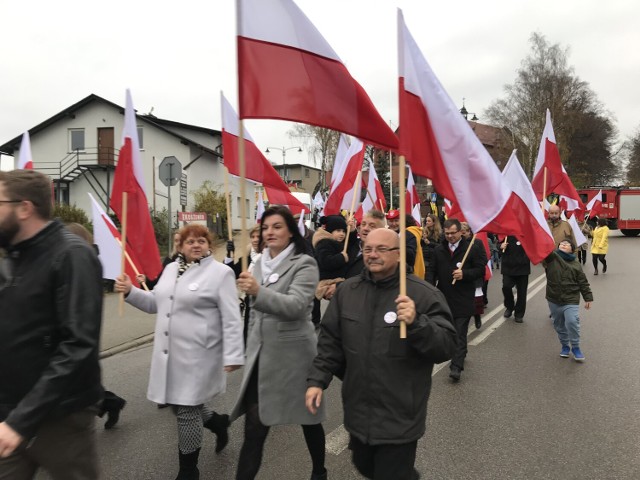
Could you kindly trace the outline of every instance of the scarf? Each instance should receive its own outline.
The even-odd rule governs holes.
[[[289,254],[293,252],[295,245],[291,243],[274,258],[271,258],[271,253],[269,248],[265,248],[260,259],[262,270],[262,284],[266,283],[269,277],[285,258],[289,256]]]
[[[185,257],[182,253],[178,253],[176,260],[178,264],[178,271],[177,278],[178,278],[191,267],[196,264],[199,264],[201,260],[211,255],[211,251],[207,251],[201,258],[193,260],[192,262],[187,262]]]
[[[564,259],[565,261],[570,262],[574,261],[576,259],[576,255],[571,253],[567,253],[562,251],[559,249],[556,250],[556,251],[560,257]]]

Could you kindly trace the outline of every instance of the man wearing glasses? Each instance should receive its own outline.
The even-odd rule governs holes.
[[[451,361],[449,377],[455,382],[459,382],[467,353],[467,335],[469,322],[475,311],[474,301],[476,280],[483,278],[486,264],[486,254],[473,244],[463,265],[462,261],[469,246],[469,241],[462,236],[461,225],[457,218],[446,219],[443,226],[446,241],[438,245],[434,250],[427,268],[427,281],[436,286],[444,294],[452,313],[457,334],[457,345],[456,352]]]
[[[353,463],[361,474],[368,478],[395,480],[414,480],[420,477],[414,467],[417,442],[424,434],[427,402],[430,393],[433,364],[448,360],[455,350],[456,334],[445,298],[437,289],[411,274],[407,276],[407,296],[399,296],[399,236],[389,229],[377,229],[369,232],[362,250],[365,267],[360,276],[347,279],[336,292],[322,320],[317,354],[308,377],[306,399],[307,408],[314,414],[322,401],[323,393],[335,375],[343,379],[342,390],[345,428],[349,432]],[[407,323],[407,339],[400,339],[400,321]]]
[[[98,478],[96,449],[94,436],[95,406],[103,397],[98,359],[102,303],[101,267],[95,252],[84,240],[68,231],[60,221],[52,221],[51,183],[48,177],[33,170],[16,170],[9,172],[0,172],[0,248],[6,249],[7,256],[0,260],[0,409],[0,479],[22,480],[32,479],[40,466],[48,471],[52,478],[69,480]]]

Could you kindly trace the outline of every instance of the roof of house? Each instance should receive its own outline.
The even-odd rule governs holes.
[[[469,125],[483,145],[488,146],[494,147],[501,143],[500,140],[504,135],[504,132],[502,128],[484,124],[469,120]]]
[[[179,127],[209,134],[213,136],[217,136],[222,135],[220,131],[158,118],[152,115],[144,114],[136,114],[136,118],[153,125],[157,128],[171,135],[180,139],[184,144],[191,144],[218,157],[222,157],[220,153],[189,138],[170,130],[170,127]],[[91,94],[78,102],[66,108],[57,114],[49,118],[28,130],[32,138],[36,133],[45,129],[62,119],[75,116],[75,112],[96,101],[101,102],[114,108],[124,115],[124,108],[95,94]],[[22,137],[22,133],[16,137],[12,139],[0,146],[0,153],[8,155],[12,155],[15,150],[19,149]]]

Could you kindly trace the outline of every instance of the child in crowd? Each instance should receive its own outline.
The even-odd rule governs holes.
[[[344,250],[344,244],[346,236],[347,224],[345,218],[341,215],[331,215],[321,219],[321,225],[323,224],[325,228],[319,228],[315,233],[312,241],[319,270],[319,277],[320,281],[315,295],[319,299],[323,298],[326,291],[329,286],[343,281],[345,277],[349,259],[348,255]]]

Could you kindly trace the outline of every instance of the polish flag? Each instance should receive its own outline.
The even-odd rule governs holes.
[[[561,162],[555,134],[553,129],[549,108],[546,111],[546,120],[540,144],[532,182],[531,183],[538,199],[542,199],[543,191],[548,195],[553,192],[560,193],[555,190],[563,181],[563,178],[566,172]],[[546,188],[545,185],[545,167],[546,169]]]
[[[521,229],[515,236],[520,242],[531,262],[538,265],[555,247],[554,240],[544,215],[530,183],[516,156],[515,149],[502,173],[506,183],[510,186],[512,192],[510,207],[519,221]]]
[[[256,207],[256,211],[255,224],[257,224],[261,222],[262,215],[264,214],[265,210],[264,206],[264,202],[262,192],[261,192],[257,201]]]
[[[99,256],[103,271],[102,277],[113,280],[121,274],[121,237],[115,225],[92,195],[88,193],[92,206],[92,217],[94,242],[98,246]],[[127,246],[127,253],[129,257],[125,263],[125,272],[134,282],[136,277],[135,270],[142,273],[142,268],[130,246]],[[132,265],[133,262],[135,269]]]
[[[487,231],[504,234],[512,234],[518,231],[518,222],[508,206],[511,192],[505,183],[497,166],[448,95],[427,62],[405,24],[400,9],[398,15],[400,138],[400,153],[405,155],[412,167],[414,173],[432,180],[435,190],[459,207],[474,232]]]
[[[453,206],[450,200],[444,198],[444,213],[446,217],[446,218],[450,218],[451,213],[453,209]]]
[[[343,148],[338,148],[338,155],[344,155],[340,158],[336,157],[336,162],[339,166],[340,170],[335,172],[335,178],[332,174],[332,186],[328,197],[325,203],[324,214],[329,215],[339,214],[341,210],[349,210],[351,207],[353,196],[356,195],[356,212],[358,208],[361,190],[361,185],[355,185],[356,178],[363,165],[365,150],[365,144],[356,138],[353,138],[351,144],[345,152]]]
[[[373,161],[368,158],[369,167],[368,174],[367,193],[362,203],[358,209],[355,215],[356,220],[360,223],[364,215],[372,209],[379,210],[384,212],[386,209],[386,201],[383,190],[376,173]]]
[[[306,231],[305,232],[304,216],[304,212],[300,214],[298,222],[298,229],[302,237],[303,236],[304,238]]]
[[[276,205],[285,205],[295,214],[307,209],[300,201],[293,196],[284,181],[256,145],[249,132],[245,129],[244,134],[245,166],[245,177],[258,183],[262,183],[270,203]],[[224,163],[230,174],[240,176],[239,150],[239,120],[235,111],[221,92],[222,120],[222,137],[224,156]]]
[[[407,183],[406,187],[406,191],[405,198],[406,196],[405,204],[407,209],[413,209],[416,204],[420,205],[420,201],[416,187],[412,171],[410,166],[408,166]]]
[[[340,135],[337,148],[331,175],[331,181],[329,187],[329,195],[335,184],[341,181],[348,163],[349,157],[346,155],[349,149],[349,145],[345,135]]]
[[[603,212],[602,203],[602,190],[600,189],[596,195],[586,204],[585,210],[589,212],[589,218],[593,218],[599,215]]]
[[[397,150],[398,138],[379,114],[365,91],[352,77],[339,57],[312,23],[292,0],[237,0],[238,35],[237,39],[240,118],[271,118],[303,123],[340,131],[386,149]]]
[[[313,198],[313,207],[318,209],[319,210],[320,210],[324,207],[325,201],[320,191],[319,190]]]
[[[411,212],[411,216],[413,217],[416,222],[416,225],[420,226],[422,222],[421,221],[421,207],[419,203],[415,205],[414,205]]]
[[[122,146],[120,150],[118,162],[114,175],[113,186],[110,202],[111,207],[122,222],[124,212],[122,201],[124,192],[128,192],[127,207],[127,242],[139,260],[142,268],[140,272],[144,274],[148,279],[153,280],[157,278],[162,269],[158,247],[151,219],[148,202],[145,193],[145,186],[137,132],[136,117],[130,92],[127,88]]]
[[[30,139],[30,136],[28,130],[23,134],[19,153],[19,157],[16,169],[33,169],[33,164]]]
[[[569,218],[568,222],[570,225],[574,234],[576,241],[576,248],[588,242],[577,222],[576,216],[574,215]]]

